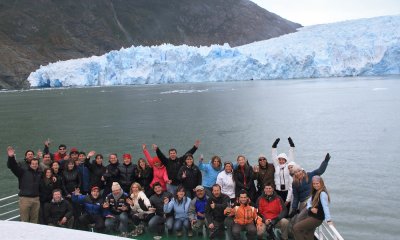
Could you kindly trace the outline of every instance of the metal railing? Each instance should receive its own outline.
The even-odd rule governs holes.
[[[325,222],[323,222],[316,230],[314,234],[319,240],[344,240],[337,230],[334,225],[330,225]]]
[[[17,193],[0,199],[0,220],[10,221],[13,220],[18,219],[20,216],[18,210],[19,212],[19,208],[18,203],[19,202]]]

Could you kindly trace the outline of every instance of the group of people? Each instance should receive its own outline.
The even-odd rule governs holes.
[[[142,234],[144,230],[157,235],[162,234],[165,228],[181,237],[184,233],[190,236],[203,234],[204,227],[210,239],[223,238],[227,235],[229,239],[241,239],[242,230],[246,230],[248,239],[262,239],[280,232],[280,239],[313,239],[314,231],[323,221],[332,222],[328,206],[329,196],[321,176],[326,170],[330,157],[329,152],[317,170],[307,172],[294,162],[294,141],[288,137],[290,148],[288,154],[276,152],[280,138],[275,140],[272,146],[272,154],[270,163],[265,155],[261,154],[256,165],[252,167],[244,155],[239,155],[234,163],[229,161],[223,162],[219,156],[213,156],[207,164],[201,154],[198,166],[195,164],[193,155],[200,145],[200,141],[196,141],[192,148],[179,158],[175,148],[168,149],[168,158],[156,144],[151,145],[156,155],[151,155],[145,144],[142,145],[143,157],[139,158],[136,164],[132,163],[132,156],[128,153],[123,154],[121,162],[116,153],[109,154],[107,166],[103,161],[103,155],[91,151],[87,154],[74,148],[69,149],[69,155],[66,146],[62,143],[54,154],[50,152],[50,142],[46,141],[43,153],[36,154],[31,150],[26,150],[24,161],[16,162],[15,151],[11,146],[7,148],[8,158],[7,166],[18,179],[20,215],[22,221],[69,228],[87,229],[92,228],[97,232],[118,233],[122,236],[136,236]]]

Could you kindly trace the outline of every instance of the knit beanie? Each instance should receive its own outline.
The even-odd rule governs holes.
[[[119,183],[117,182],[113,182],[112,185],[111,190],[112,188],[112,191],[121,189],[121,187]]]

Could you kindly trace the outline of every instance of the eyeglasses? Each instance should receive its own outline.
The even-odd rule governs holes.
[[[264,158],[259,158],[259,161],[266,161],[268,159]]]
[[[66,148],[59,148],[59,150],[66,150]]]

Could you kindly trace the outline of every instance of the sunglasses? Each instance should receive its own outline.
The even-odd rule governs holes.
[[[259,158],[259,161],[264,161],[268,159],[265,158]]]

